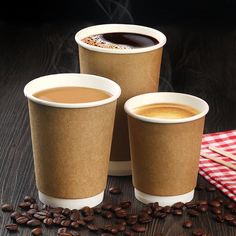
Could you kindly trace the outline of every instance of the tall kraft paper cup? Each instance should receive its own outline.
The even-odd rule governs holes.
[[[209,109],[208,104],[203,100],[197,97],[185,94],[177,93],[161,92],[159,93],[150,93],[137,96],[130,99],[125,103],[125,110],[128,115],[129,131],[133,176],[133,183],[135,190],[135,197],[140,201],[144,203],[157,202],[162,206],[171,205],[176,202],[188,202],[192,200],[197,180],[199,157],[205,117]],[[155,103],[174,103],[186,105],[196,109],[199,113],[191,117],[179,119],[160,119],[147,117],[135,114],[135,108],[145,105]]]
[[[137,25],[119,24],[106,24],[93,26],[83,29],[76,34],[75,39],[79,46],[79,51],[80,69],[82,73],[87,73],[99,75],[112,79],[120,85],[122,90],[122,94],[118,101],[113,138],[109,169],[109,174],[115,176],[130,175],[131,173],[130,155],[128,135],[127,118],[123,108],[126,100],[136,95],[149,92],[156,92],[159,84],[159,78],[163,47],[166,42],[166,38],[164,34],[157,30],[147,27]],[[88,36],[96,34],[110,33],[113,32],[125,32],[136,33],[150,36],[157,39],[160,42],[157,45],[138,49],[111,49],[98,47],[86,44],[81,40]]]
[[[103,199],[104,191],[106,184],[111,144],[115,113],[116,105],[116,101],[120,94],[120,87],[114,82],[105,78],[93,75],[79,74],[57,74],[45,76],[33,80],[26,85],[24,89],[24,93],[28,100],[35,170],[36,182],[39,193],[39,199],[45,204],[55,207],[63,207],[80,209],[81,207],[88,206],[92,207],[98,205]],[[104,90],[111,94],[111,97],[98,101],[86,103],[60,103],[45,101],[34,97],[35,93],[42,90],[58,87],[75,87],[73,86],[94,88]]]

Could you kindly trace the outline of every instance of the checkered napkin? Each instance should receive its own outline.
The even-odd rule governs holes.
[[[235,201],[236,201],[236,171],[217,163],[203,157],[200,157],[199,168],[199,172],[203,177],[222,191],[222,192]],[[222,149],[236,155],[236,130],[230,130],[230,131],[207,134],[203,135],[202,144],[201,148],[203,152],[212,156],[234,164],[236,164],[236,162],[229,158],[208,149],[208,146],[211,145]]]

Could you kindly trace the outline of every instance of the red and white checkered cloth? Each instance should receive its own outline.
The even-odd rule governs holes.
[[[235,201],[236,201],[236,171],[217,163],[203,157],[200,157],[199,168],[199,172],[203,177],[222,191],[222,192]],[[236,165],[236,162],[229,158],[221,155],[207,148],[211,145],[222,149],[236,155],[236,130],[231,130],[229,131],[221,132],[203,135],[202,144],[202,152],[206,153],[218,158]]]

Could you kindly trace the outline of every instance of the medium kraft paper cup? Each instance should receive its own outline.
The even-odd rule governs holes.
[[[120,97],[118,100],[112,145],[109,169],[109,174],[115,176],[130,175],[131,173],[130,155],[127,122],[127,118],[123,108],[126,100],[136,95],[149,92],[156,92],[158,88],[160,69],[162,58],[162,51],[166,41],[165,35],[158,30],[143,26],[123,24],[106,24],[104,25],[98,25],[89,27],[81,30],[76,34],[75,39],[79,46],[79,51],[80,71],[83,73],[87,73],[104,76],[111,79],[116,82],[121,86],[122,92]],[[95,34],[111,33],[114,32],[125,32],[136,33],[150,36],[158,40],[159,44],[153,46],[134,49],[119,49],[103,48],[87,44],[82,41],[82,39]]]
[[[135,190],[135,197],[140,201],[144,203],[157,202],[162,206],[171,205],[176,202],[188,202],[192,200],[197,180],[199,159],[205,116],[209,109],[208,104],[203,100],[197,97],[190,95],[178,93],[160,92],[158,93],[150,93],[136,96],[128,100],[125,104],[125,110],[128,115],[129,134],[133,176],[133,183]],[[165,119],[146,117],[135,113],[136,108],[144,105],[157,103],[175,103],[189,106],[200,112],[191,117],[178,119]]]
[[[97,205],[103,200],[104,190],[106,185],[109,159],[116,106],[116,101],[120,94],[120,87],[114,82],[108,79],[94,75],[82,74],[69,74],[57,74],[45,76],[33,80],[26,85],[24,89],[24,93],[28,100],[32,142],[36,183],[39,193],[39,198],[43,203],[54,207],[58,206],[78,209],[84,206],[88,206],[92,207]],[[58,103],[39,99],[34,96],[35,93],[44,90],[59,87],[86,87],[104,90],[112,95],[109,98],[102,100],[86,103]]]

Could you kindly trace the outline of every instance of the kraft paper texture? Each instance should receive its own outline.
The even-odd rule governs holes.
[[[128,133],[127,121],[127,117],[123,107],[126,100],[136,95],[149,92],[156,92],[158,88],[161,62],[162,58],[162,48],[143,53],[129,54],[114,54],[91,51],[82,47],[79,47],[79,51],[80,69],[81,73],[86,73],[98,75],[106,77],[118,83],[122,90],[120,98],[118,99],[113,138],[110,161],[129,161],[130,157]]]
[[[32,140],[37,188],[45,194],[53,197],[62,198],[77,199],[91,197],[104,191],[106,185],[109,159],[115,113],[116,101],[105,105],[88,108],[76,108],[72,109],[66,108],[55,108],[42,105],[29,101],[29,108]]]
[[[205,117],[189,122],[177,124],[160,124],[144,122],[128,116],[132,162],[133,184],[136,189],[145,193],[158,196],[171,196],[183,194],[192,191],[196,186],[201,143]]]

